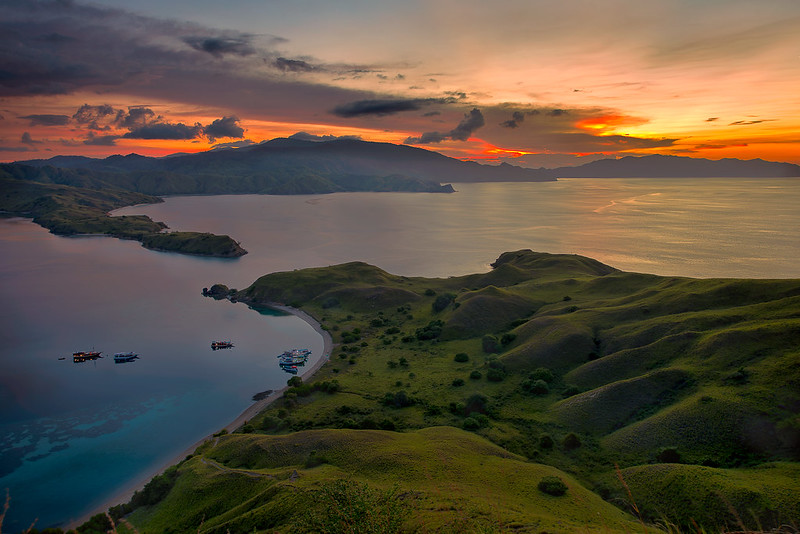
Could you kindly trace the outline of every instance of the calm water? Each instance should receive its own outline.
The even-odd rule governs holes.
[[[575,179],[543,184],[459,184],[457,194],[347,194],[281,197],[260,196],[174,197],[159,205],[126,208],[118,214],[144,213],[176,229],[232,234],[251,253],[237,260],[213,260],[147,251],[134,242],[105,238],[59,238],[24,220],[0,220],[0,487],[10,487],[12,506],[4,526],[8,532],[27,528],[36,516],[38,529],[84,515],[130,482],[136,482],[204,436],[224,426],[247,406],[254,392],[281,387],[288,377],[275,367],[275,354],[293,346],[309,347],[319,356],[323,343],[308,325],[293,317],[261,315],[243,306],[202,298],[199,290],[216,282],[243,288],[264,273],[357,260],[367,261],[399,275],[446,276],[485,271],[501,252],[520,248],[587,255],[621,269],[659,274],[710,277],[800,278],[800,180],[689,180]],[[108,358],[79,365],[57,359],[93,347],[108,353],[135,350],[143,356],[134,363],[116,365]],[[211,352],[210,340],[231,338],[237,346],[231,351]]]

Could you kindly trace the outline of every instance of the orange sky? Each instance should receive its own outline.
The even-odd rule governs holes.
[[[443,0],[394,4],[347,0],[335,4],[313,1],[291,5],[245,0],[218,5],[204,0],[136,3],[106,0],[90,4],[32,1],[0,4],[0,161],[12,161],[74,154],[101,157],[117,153],[155,155],[206,150],[220,143],[253,143],[302,131],[319,136],[357,136],[367,140],[412,144],[457,157],[538,167],[577,164],[602,157],[658,153],[708,158],[753,158],[800,163],[800,4],[794,1],[684,0],[568,2],[502,0],[494,3]]]

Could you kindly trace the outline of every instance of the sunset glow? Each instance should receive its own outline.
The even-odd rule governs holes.
[[[474,2],[454,3],[360,4],[358,21],[326,3],[313,2],[300,7],[241,1],[219,6],[210,3],[101,0],[91,4],[38,0],[0,4],[0,49],[4,73],[0,81],[0,161],[14,161],[70,154],[98,157],[131,152],[154,156],[206,150],[216,146],[242,146],[303,131],[315,136],[356,136],[365,140],[409,144],[461,158],[525,163],[525,156],[630,155],[659,153],[709,158],[759,158],[800,163],[800,101],[797,97],[800,3],[775,1],[768,10],[743,0],[729,0],[723,12],[708,3],[618,1],[611,10],[585,0],[567,4],[505,0],[495,7]]]

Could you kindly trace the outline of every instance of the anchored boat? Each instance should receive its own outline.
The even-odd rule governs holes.
[[[114,359],[115,363],[124,363],[133,361],[139,358],[138,354],[134,352],[122,352],[114,354]]]
[[[213,341],[212,340],[211,345],[212,350],[226,349],[234,347],[233,343],[230,341]]]

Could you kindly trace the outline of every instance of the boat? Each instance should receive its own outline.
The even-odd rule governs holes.
[[[212,340],[211,345],[212,350],[226,349],[234,347],[233,343],[230,341],[213,341]]]
[[[100,351],[93,351],[78,351],[73,353],[73,362],[78,363],[93,360],[103,357],[101,356],[102,352]]]
[[[114,354],[114,359],[115,363],[124,363],[133,361],[138,359],[139,355],[134,352],[122,352]]]
[[[309,349],[298,349],[296,348],[285,351],[278,355],[279,365],[283,370],[294,375],[298,372],[297,365],[302,366],[306,363],[308,358],[312,351]]]

